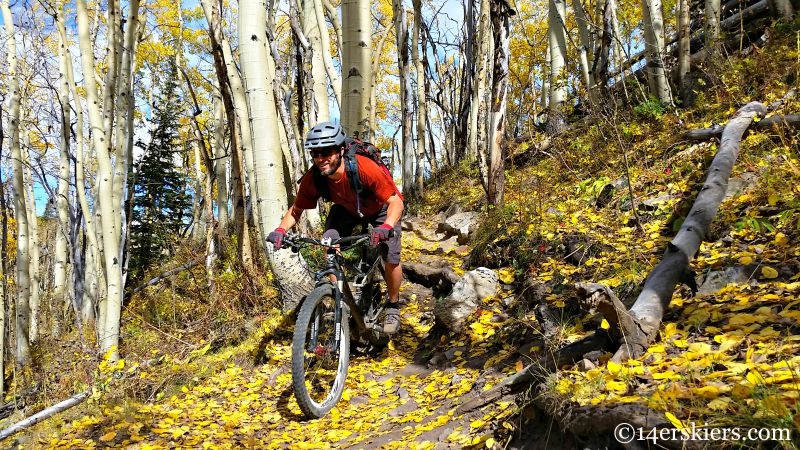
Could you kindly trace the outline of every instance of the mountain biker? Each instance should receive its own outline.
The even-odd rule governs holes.
[[[365,231],[368,224],[373,226],[370,241],[374,247],[382,243],[381,254],[385,264],[384,277],[387,285],[388,295],[385,311],[384,332],[391,335],[397,333],[400,327],[399,308],[399,290],[402,279],[402,269],[400,263],[401,233],[401,218],[404,208],[403,198],[393,180],[369,157],[356,154],[358,171],[364,194],[360,200],[360,207],[356,206],[356,193],[348,180],[343,161],[347,146],[345,142],[346,136],[341,125],[331,122],[324,122],[314,126],[308,133],[303,147],[310,152],[314,165],[309,171],[318,170],[324,177],[332,204],[325,226],[326,230],[334,229],[342,236],[352,235],[355,227],[360,224]],[[295,200],[282,219],[278,227],[268,235],[267,241],[272,243],[276,250],[280,249],[286,232],[296,224],[303,210],[315,208],[321,196],[312,172],[301,180]],[[390,237],[390,230],[394,230],[394,235]]]

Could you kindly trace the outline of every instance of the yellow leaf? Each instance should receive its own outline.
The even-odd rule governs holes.
[[[496,441],[492,438],[489,438],[485,443],[486,448],[491,448],[494,446],[495,442]]]
[[[731,401],[731,399],[727,397],[719,397],[709,402],[708,405],[709,408],[716,411],[723,410],[727,409],[728,406]]]
[[[107,442],[113,440],[116,436],[116,432],[114,431],[110,431],[112,432],[109,432],[100,437],[100,441]]]
[[[773,193],[769,194],[767,201],[768,200],[769,205],[774,206],[779,201],[780,197],[775,193]]]
[[[788,237],[783,233],[782,232],[778,232],[775,236],[774,241],[776,245],[781,246],[788,245],[789,241]]]
[[[619,373],[622,369],[622,365],[613,361],[609,360],[607,363],[607,368],[610,374],[615,375]]]
[[[709,386],[705,386],[697,388],[693,388],[692,392],[706,399],[714,399],[718,397],[720,393],[720,388],[716,386],[710,385]]]
[[[748,256],[743,256],[738,259],[738,262],[743,265],[748,265],[752,263],[753,261],[752,257]]]
[[[778,273],[775,269],[768,266],[763,266],[761,272],[764,278],[771,279],[777,278],[779,274]]]
[[[611,391],[618,393],[623,393],[627,392],[628,388],[627,384],[625,382],[613,380],[606,381],[606,387]]]
[[[511,268],[502,268],[498,270],[499,274],[499,277],[502,282],[506,284],[512,284],[515,278],[514,274],[514,270]]]
[[[602,319],[600,326],[602,329],[606,329],[606,330],[610,329],[610,325],[606,319]]]
[[[520,360],[519,359],[516,363],[515,368],[516,372],[520,372],[524,369],[524,365],[522,361]]]
[[[479,428],[486,424],[486,422],[482,420],[478,419],[471,422],[470,425],[471,428]]]
[[[669,412],[666,412],[665,415],[668,420],[677,428],[681,430],[687,429],[686,428],[686,426],[682,423],[683,422],[679,419],[673,414]]]

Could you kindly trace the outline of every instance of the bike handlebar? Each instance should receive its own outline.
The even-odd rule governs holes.
[[[301,236],[285,236],[284,241],[292,247],[299,247],[303,244],[317,245],[330,248],[345,246],[342,250],[356,246],[370,240],[371,232],[362,234],[347,236],[332,240],[329,244],[323,243],[324,238],[319,239]],[[389,235],[391,238],[395,235],[394,230],[390,230]]]

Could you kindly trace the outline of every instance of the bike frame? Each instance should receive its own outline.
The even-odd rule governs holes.
[[[310,244],[325,247],[326,251],[326,267],[319,271],[314,272],[314,277],[316,281],[315,287],[330,286],[335,300],[335,349],[339,346],[341,337],[341,322],[343,318],[343,305],[347,306],[349,314],[354,320],[358,337],[364,335],[368,328],[363,311],[357,303],[344,268],[343,256],[339,246],[346,245],[345,250],[352,248],[364,243],[370,237],[369,233],[340,238],[334,241],[329,238],[318,240],[307,238],[291,238],[286,241],[293,245],[302,244]],[[379,255],[369,269],[363,273],[365,281],[374,276],[374,272],[381,267],[381,258]],[[336,279],[335,283],[329,278],[332,276]],[[359,272],[356,277],[363,274]]]

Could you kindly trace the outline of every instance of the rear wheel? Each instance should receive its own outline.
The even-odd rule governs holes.
[[[332,288],[327,286],[320,286],[310,293],[301,306],[295,326],[292,350],[292,377],[295,396],[300,408],[307,417],[320,418],[334,407],[341,397],[346,379],[349,361],[349,320],[344,310],[339,331],[335,320],[335,301]]]
[[[361,300],[361,308],[367,329],[364,334],[356,341],[354,340],[355,349],[358,353],[376,356],[382,352],[389,342],[389,336],[383,333],[382,314],[384,308],[383,303],[383,296],[381,290],[381,285],[377,282],[367,283],[362,289]]]

